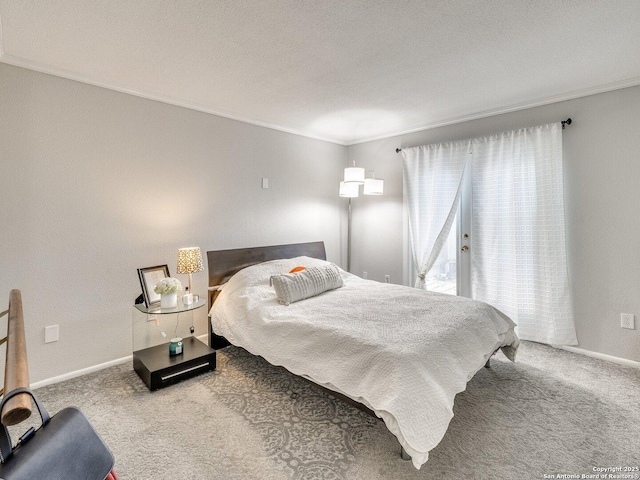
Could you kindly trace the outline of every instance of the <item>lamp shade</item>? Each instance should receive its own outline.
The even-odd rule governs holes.
[[[340,184],[340,188],[339,195],[342,197],[346,197],[353,198],[358,197],[359,193],[359,184],[351,182],[352,183],[342,181]]]
[[[347,183],[364,184],[365,178],[365,169],[358,167],[349,167],[344,169],[344,182]]]
[[[382,195],[383,193],[384,182],[382,179],[370,178],[366,178],[364,184],[364,195]]]
[[[200,248],[198,247],[190,247],[188,248],[184,248],[178,249],[177,270],[177,274],[189,274],[199,272],[204,270],[203,261]]]

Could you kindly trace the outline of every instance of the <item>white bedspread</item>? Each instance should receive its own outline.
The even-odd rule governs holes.
[[[362,279],[341,270],[345,286],[287,306],[279,304],[268,279],[271,275],[285,273],[295,266],[313,266],[325,263],[305,256],[292,259],[272,261],[246,268],[232,277],[222,290],[210,313],[214,333],[225,337],[232,343],[319,384],[340,392],[371,408],[385,423],[411,457],[416,469],[428,460],[428,453],[441,441],[453,416],[454,396],[466,388],[466,384],[496,349],[502,347],[504,353],[513,361],[519,341],[513,330],[515,324],[506,316],[491,306],[478,301]]]

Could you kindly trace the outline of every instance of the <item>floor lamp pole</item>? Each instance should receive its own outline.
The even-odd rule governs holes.
[[[347,271],[350,272],[351,268],[351,240],[352,218],[352,200],[353,199],[349,198],[348,205],[348,219],[347,242]]]

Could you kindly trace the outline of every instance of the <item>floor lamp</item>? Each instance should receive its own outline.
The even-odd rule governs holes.
[[[376,179],[373,170],[370,178],[365,178],[365,169],[360,167],[356,167],[354,161],[353,166],[344,169],[344,180],[340,182],[339,196],[348,198],[348,219],[347,242],[347,271],[351,271],[351,250],[352,228],[352,198],[359,197],[359,189],[360,185],[364,185],[363,192],[366,195],[383,195],[384,180],[380,179]]]

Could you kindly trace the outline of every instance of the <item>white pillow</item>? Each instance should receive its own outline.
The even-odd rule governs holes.
[[[329,290],[339,288],[343,286],[343,281],[338,268],[334,265],[324,265],[326,266],[311,267],[299,272],[287,274],[272,275],[270,282],[274,287],[278,300],[281,304],[288,305],[303,299],[318,295]]]

